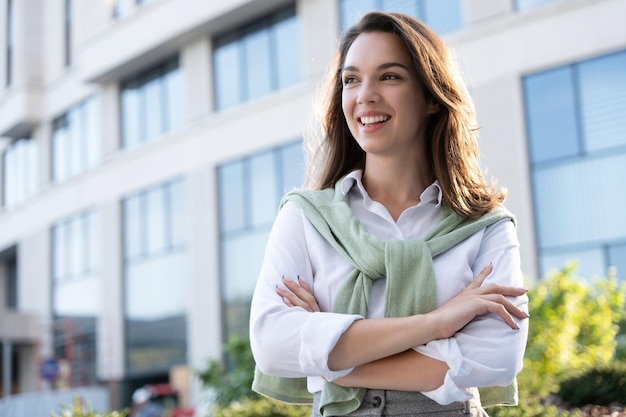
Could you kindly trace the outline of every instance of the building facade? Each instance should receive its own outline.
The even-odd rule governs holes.
[[[0,0],[0,240],[0,324],[2,396],[66,386],[108,385],[114,407],[127,404],[133,389],[150,382],[178,383],[191,406],[198,403],[201,390],[193,373],[221,355],[223,343],[232,335],[247,335],[249,304],[265,243],[281,194],[304,181],[303,137],[314,123],[313,105],[341,32],[359,15],[373,9],[403,11],[423,20],[441,34],[455,50],[477,107],[483,167],[510,191],[506,206],[517,215],[524,271],[531,283],[571,258],[579,259],[582,277],[602,276],[610,265],[626,272],[626,222],[621,214],[626,195],[626,0],[93,0]],[[49,375],[44,364],[61,365]]]

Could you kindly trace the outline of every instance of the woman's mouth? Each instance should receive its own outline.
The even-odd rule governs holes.
[[[391,117],[387,115],[377,115],[375,116],[363,116],[358,118],[359,123],[363,126],[366,126],[376,124],[383,123],[389,120]]]

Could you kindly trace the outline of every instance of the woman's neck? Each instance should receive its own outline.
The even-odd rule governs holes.
[[[396,221],[405,209],[419,203],[421,194],[434,180],[429,167],[425,164],[414,161],[410,163],[396,163],[378,158],[367,158],[362,179],[363,184],[371,199],[384,205]]]

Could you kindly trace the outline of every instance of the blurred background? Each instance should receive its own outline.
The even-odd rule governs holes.
[[[221,359],[224,342],[234,335],[247,336],[249,304],[266,239],[282,193],[303,183],[304,171],[302,140],[311,125],[314,100],[340,35],[359,15],[374,9],[405,12],[419,18],[436,30],[455,50],[477,107],[484,170],[510,190],[506,206],[517,215],[524,273],[531,284],[572,259],[579,260],[578,274],[589,279],[606,275],[609,265],[626,274],[626,0],[0,0],[0,394],[5,407],[34,407],[65,387],[73,387],[98,404],[115,408],[129,405],[133,391],[148,384],[177,393],[180,407],[202,408],[202,388],[195,373],[211,359]]]

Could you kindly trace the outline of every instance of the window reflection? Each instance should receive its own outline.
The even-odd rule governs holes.
[[[2,155],[3,161],[3,203],[5,207],[9,208],[17,205],[29,198],[35,193],[37,186],[38,164],[37,143],[32,139],[26,137],[13,141],[4,151]]]
[[[545,275],[551,269],[562,267],[565,259],[578,259],[580,263],[580,274],[588,278],[606,275],[608,266],[620,263],[615,256],[626,243],[626,222],[615,207],[626,206],[626,194],[619,192],[626,181],[626,138],[623,134],[626,123],[619,115],[626,112],[626,51],[623,51],[529,75],[524,80],[528,139],[530,151],[536,224],[541,273]]]
[[[343,32],[351,26],[361,17],[371,11],[377,10],[389,12],[399,12],[407,14],[421,20],[434,30],[441,34],[460,29],[463,25],[463,5],[461,0],[340,0],[340,10],[341,28]]]
[[[185,112],[182,76],[177,57],[126,80],[122,84],[120,96],[122,143],[123,147],[130,148],[147,141],[157,138],[163,134],[182,126]]]
[[[152,372],[167,371],[171,366],[186,362],[186,313],[188,293],[188,259],[186,248],[187,234],[185,181],[177,180],[147,189],[128,197],[123,200],[124,232],[124,275],[127,354],[127,365],[129,374],[140,375]]]
[[[52,166],[53,180],[59,182],[77,175],[94,166],[99,162],[101,153],[101,145],[100,130],[98,123],[99,101],[93,96],[73,106],[64,114],[53,121],[52,144]]]
[[[225,336],[238,335],[247,336],[250,301],[262,260],[266,242],[282,195],[288,190],[301,185],[304,178],[303,157],[301,140],[291,144],[227,163],[218,168],[221,242],[221,275],[225,320]],[[241,253],[246,253],[246,262],[241,262]]]
[[[217,37],[214,41],[215,48],[213,54],[215,103],[216,109],[220,110],[232,107],[242,102],[263,96],[270,92],[293,84],[300,79],[299,46],[299,26],[294,6],[291,6],[283,10]]]

